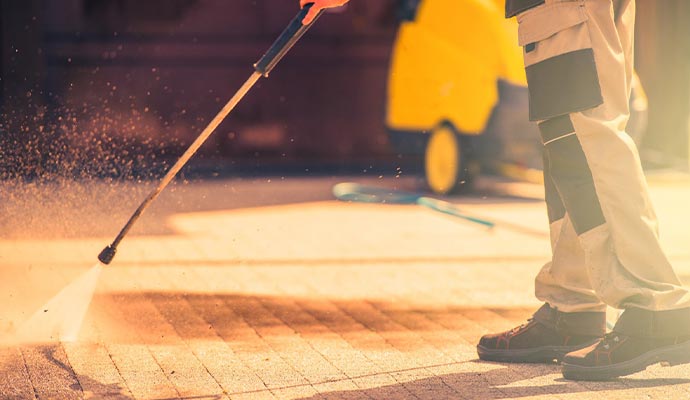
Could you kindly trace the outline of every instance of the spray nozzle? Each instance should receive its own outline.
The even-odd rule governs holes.
[[[116,253],[116,248],[111,245],[108,245],[102,250],[98,256],[98,260],[104,264],[106,265],[110,264]]]

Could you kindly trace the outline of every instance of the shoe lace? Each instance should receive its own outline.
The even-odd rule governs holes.
[[[614,331],[607,333],[602,337],[602,338],[598,346],[606,350],[609,350],[612,344],[616,344],[620,342],[621,340],[620,334]]]
[[[520,332],[521,331],[530,325],[534,320],[533,318],[529,318],[526,322],[510,330],[509,335],[513,335]]]

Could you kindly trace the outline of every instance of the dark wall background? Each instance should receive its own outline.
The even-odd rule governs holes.
[[[643,144],[643,154],[650,164],[664,166],[688,165],[689,138],[690,86],[690,2],[686,0],[637,0],[637,25],[636,66],[649,98],[649,128]]]
[[[2,121],[0,127],[0,170],[32,175],[61,171],[71,174],[123,175],[127,171],[145,168],[178,153],[192,140],[253,71],[252,66],[297,12],[297,0],[9,0],[0,2]],[[384,125],[385,91],[389,58],[397,24],[396,11],[405,0],[353,1],[341,14],[325,15],[287,56],[267,80],[261,80],[201,150],[201,159],[241,160],[248,159],[330,162],[373,161],[393,158]],[[690,3],[686,0],[638,0],[637,68],[650,99],[650,127],[643,143],[643,155],[657,165],[687,163],[690,67]]]
[[[17,142],[59,140],[61,149],[91,147],[80,158],[104,157],[124,144],[130,153],[144,150],[140,145],[171,153],[189,144],[253,71],[252,66],[297,12],[297,1],[255,0],[28,0],[2,2],[3,73],[3,98],[7,119],[5,126]],[[397,0],[353,3],[342,12],[324,16],[273,71],[269,79],[261,80],[201,150],[202,156],[230,159],[252,158],[330,161],[389,157],[386,132],[383,125],[386,76],[397,21],[395,16]],[[44,113],[41,132],[27,116]],[[27,128],[35,138],[16,133]],[[15,49],[23,56],[13,59]],[[30,144],[33,150],[44,147]]]

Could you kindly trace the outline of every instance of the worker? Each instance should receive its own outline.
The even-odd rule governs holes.
[[[640,371],[659,360],[675,364],[690,363],[690,292],[681,283],[659,243],[656,218],[635,144],[625,131],[628,118],[633,68],[634,0],[506,0],[506,17],[516,17],[519,25],[518,40],[523,49],[528,84],[530,120],[537,121],[543,142],[545,194],[551,233],[552,257],[535,278],[535,294],[544,304],[527,323],[505,332],[482,336],[477,347],[480,359],[507,362],[549,362],[561,360],[564,378],[576,380],[606,380]],[[303,21],[306,25],[322,9],[344,5],[348,0],[300,0],[301,5],[315,3]],[[623,310],[611,332],[606,333],[606,305]]]

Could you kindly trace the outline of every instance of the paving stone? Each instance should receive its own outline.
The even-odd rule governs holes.
[[[0,383],[0,398],[34,399],[34,390],[22,355],[19,349],[15,347],[0,347]]]
[[[78,342],[80,343],[65,343],[64,346],[69,363],[77,378],[86,398],[132,399],[132,395],[122,377],[118,371],[116,366],[113,362],[107,349],[102,343]]]
[[[83,398],[83,390],[72,369],[62,346],[58,344],[51,345],[34,345],[21,348],[22,355],[32,383],[37,398],[64,399],[79,399]]]

